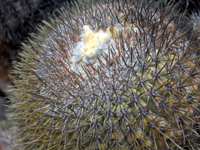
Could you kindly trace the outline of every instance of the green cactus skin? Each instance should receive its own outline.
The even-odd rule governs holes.
[[[27,150],[39,149],[44,150],[61,149],[112,150],[124,150],[128,149],[143,150],[191,149],[196,149],[200,148],[198,143],[199,137],[198,133],[200,112],[199,107],[199,84],[200,80],[198,67],[199,59],[195,54],[199,46],[193,44],[198,34],[186,38],[187,33],[185,29],[189,25],[182,22],[182,17],[177,17],[172,5],[164,8],[159,2],[106,0],[104,1],[80,1],[73,4],[73,8],[68,10],[63,7],[59,12],[59,17],[52,17],[50,22],[44,21],[45,26],[40,26],[37,34],[33,34],[31,39],[23,46],[24,51],[19,54],[21,62],[15,62],[12,79],[15,84],[11,90],[13,94],[11,107],[12,113],[8,116],[16,125],[16,134],[18,141],[18,148]],[[91,51],[91,55],[87,54]]]

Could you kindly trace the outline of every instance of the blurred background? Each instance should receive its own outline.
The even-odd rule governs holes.
[[[36,32],[36,25],[40,23],[44,19],[48,20],[48,14],[51,14],[56,8],[60,8],[63,3],[67,1],[69,2],[73,0],[0,0],[0,150],[8,150],[13,148],[15,144],[12,133],[10,129],[11,125],[6,118],[7,108],[8,107],[4,105],[9,105],[9,99],[7,98],[11,93],[8,92],[8,85],[12,85],[12,81],[9,79],[9,75],[12,69],[12,61],[17,60],[18,62],[17,54],[22,50],[20,47],[22,42],[26,40],[30,32]],[[186,17],[189,18],[195,13],[197,14],[200,9],[200,2],[197,0],[175,0],[174,4],[177,4],[177,9],[181,9],[179,13],[183,13],[186,8]]]

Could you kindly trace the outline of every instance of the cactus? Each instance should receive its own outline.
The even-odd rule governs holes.
[[[176,12],[170,3],[164,9],[160,2],[130,0],[124,1],[113,0],[97,1],[76,1],[71,9],[63,8],[57,11],[61,15],[52,17],[49,22],[43,21],[44,25],[39,26],[37,34],[32,34],[32,38],[23,46],[24,51],[19,54],[21,62],[15,62],[12,79],[15,84],[10,91],[13,92],[11,110],[9,117],[16,125],[16,135],[19,140],[18,146],[22,149],[86,149],[90,150],[119,149],[136,149],[198,149],[199,131],[199,78],[198,57],[195,55],[199,45],[195,40],[198,35],[191,35],[187,37],[187,29],[191,25],[183,22],[183,16],[176,16]]]

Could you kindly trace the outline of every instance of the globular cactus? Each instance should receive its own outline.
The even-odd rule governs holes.
[[[189,23],[184,24],[183,17],[176,16],[176,12],[170,4],[165,9],[160,2],[130,0],[122,1],[115,0],[95,1],[85,1],[74,3],[72,9],[63,8],[58,11],[59,17],[52,17],[50,22],[44,21],[45,26],[40,26],[37,34],[33,34],[31,39],[23,47],[24,51],[20,55],[21,62],[14,64],[15,68],[13,78],[14,85],[11,90],[13,94],[11,108],[13,112],[9,116],[16,125],[16,135],[19,140],[19,148],[24,149],[79,149],[98,150],[117,149],[124,150],[133,149],[137,150],[142,149],[196,149],[200,148],[198,143],[199,139],[199,119],[200,115],[199,106],[200,98],[198,58],[195,54],[199,46],[195,41],[197,35],[186,36]]]

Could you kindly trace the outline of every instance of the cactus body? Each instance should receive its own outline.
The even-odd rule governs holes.
[[[12,88],[13,95],[11,108],[14,112],[9,115],[17,125],[17,132],[20,139],[19,146],[23,149],[86,149],[90,150],[119,149],[136,149],[197,149],[199,136],[198,130],[199,106],[199,78],[198,59],[195,55],[197,48],[193,44],[193,37],[187,38],[181,18],[176,16],[172,6],[164,8],[160,3],[131,1],[106,0],[106,1],[89,2],[87,1],[75,3],[72,10],[60,9],[60,17],[52,18],[50,22],[44,22],[45,26],[41,26],[38,33],[33,35],[31,40],[23,46],[24,51],[20,53],[21,63],[15,63],[15,76],[12,77],[15,84]],[[180,24],[172,20],[179,18]]]

